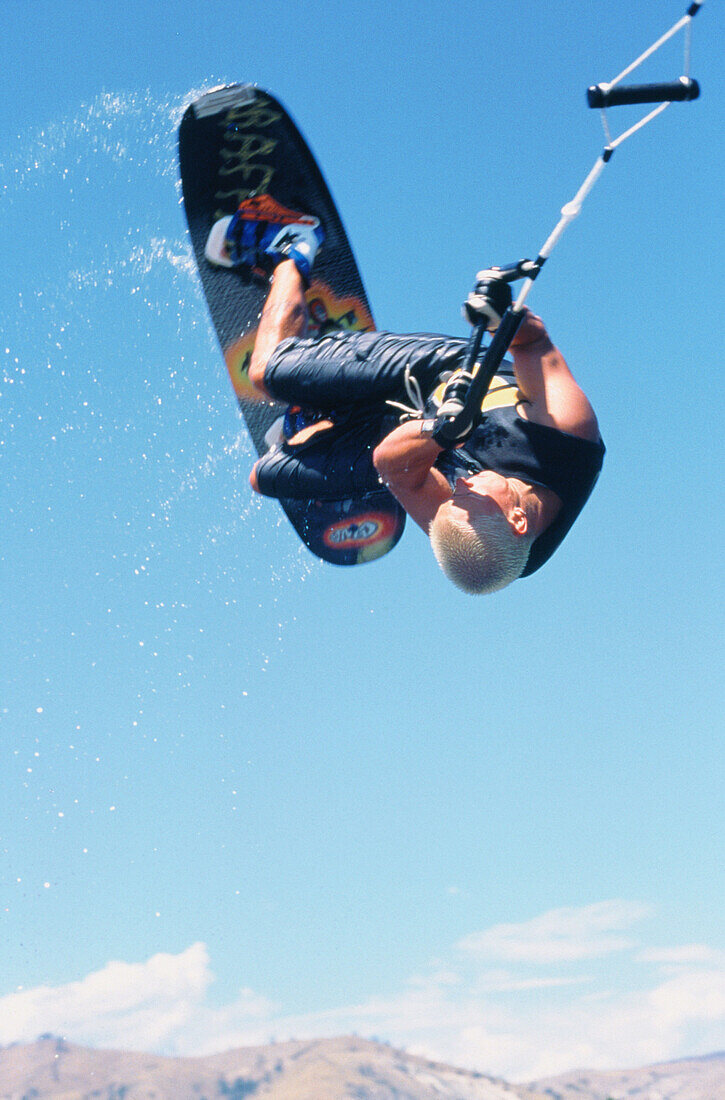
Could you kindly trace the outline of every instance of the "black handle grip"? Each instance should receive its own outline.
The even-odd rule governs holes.
[[[608,91],[606,85],[593,85],[587,91],[587,99],[589,108],[602,108],[621,105],[695,100],[700,94],[700,86],[696,80],[682,77],[677,82],[637,85],[618,85]]]

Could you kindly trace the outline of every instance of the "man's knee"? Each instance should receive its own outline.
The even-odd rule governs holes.
[[[251,384],[258,393],[266,397],[270,397],[265,385],[265,373],[268,360],[253,355],[248,370],[248,377]]]
[[[289,349],[296,341],[298,337],[286,337],[273,344],[266,341],[262,343],[258,340],[253,351],[248,370],[248,378],[257,393],[266,398],[274,400],[275,396],[267,382],[267,369],[271,360],[283,346]]]

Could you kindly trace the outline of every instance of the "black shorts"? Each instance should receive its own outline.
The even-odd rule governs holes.
[[[429,334],[398,335],[384,332],[343,332],[327,334],[320,339],[290,338],[282,341],[272,354],[265,369],[264,384],[269,393],[282,402],[301,405],[320,411],[406,399],[405,374],[407,367],[417,380],[425,398],[434,389],[441,374],[459,368],[465,352],[466,340]]]
[[[377,443],[395,427],[399,417],[384,403],[389,400],[410,401],[405,385],[406,367],[417,380],[424,398],[434,389],[442,373],[458,369],[465,352],[466,340],[425,334],[354,333],[336,332],[316,340],[293,338],[281,342],[272,355],[265,370],[265,387],[276,400],[333,414],[334,425],[300,444],[282,443],[263,456],[256,465],[259,492],[272,497],[302,500],[341,500],[380,489],[380,482],[371,457]]]
[[[398,418],[376,409],[364,409],[336,413],[332,427],[322,429],[305,442],[297,444],[284,442],[273,448],[259,460],[256,467],[258,489],[263,495],[296,500],[339,500],[358,497],[366,493],[381,490],[381,485],[372,458],[375,445],[397,425]]]

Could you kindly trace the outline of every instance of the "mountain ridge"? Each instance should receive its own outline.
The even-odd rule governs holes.
[[[633,1069],[600,1071],[579,1069],[550,1078],[538,1079],[531,1086],[541,1091],[548,1100],[725,1100],[725,1052],[715,1052],[709,1055],[692,1056]]]
[[[208,1056],[176,1057],[137,1052],[92,1049],[70,1043],[48,1034],[29,1044],[14,1044],[0,1049],[0,1100],[246,1100],[249,1096],[257,1100],[625,1100],[725,1100],[725,1051],[629,1070],[605,1071],[581,1070],[525,1084],[512,1084],[494,1076],[458,1068],[404,1052],[382,1043],[353,1036],[277,1043],[256,1047],[247,1047]]]

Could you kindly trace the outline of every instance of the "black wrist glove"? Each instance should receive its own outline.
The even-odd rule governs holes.
[[[494,331],[498,326],[505,311],[512,303],[512,293],[510,283],[496,276],[496,268],[481,271],[477,274],[475,287],[464,303],[464,315],[469,322],[474,325],[484,322],[488,331]]]

